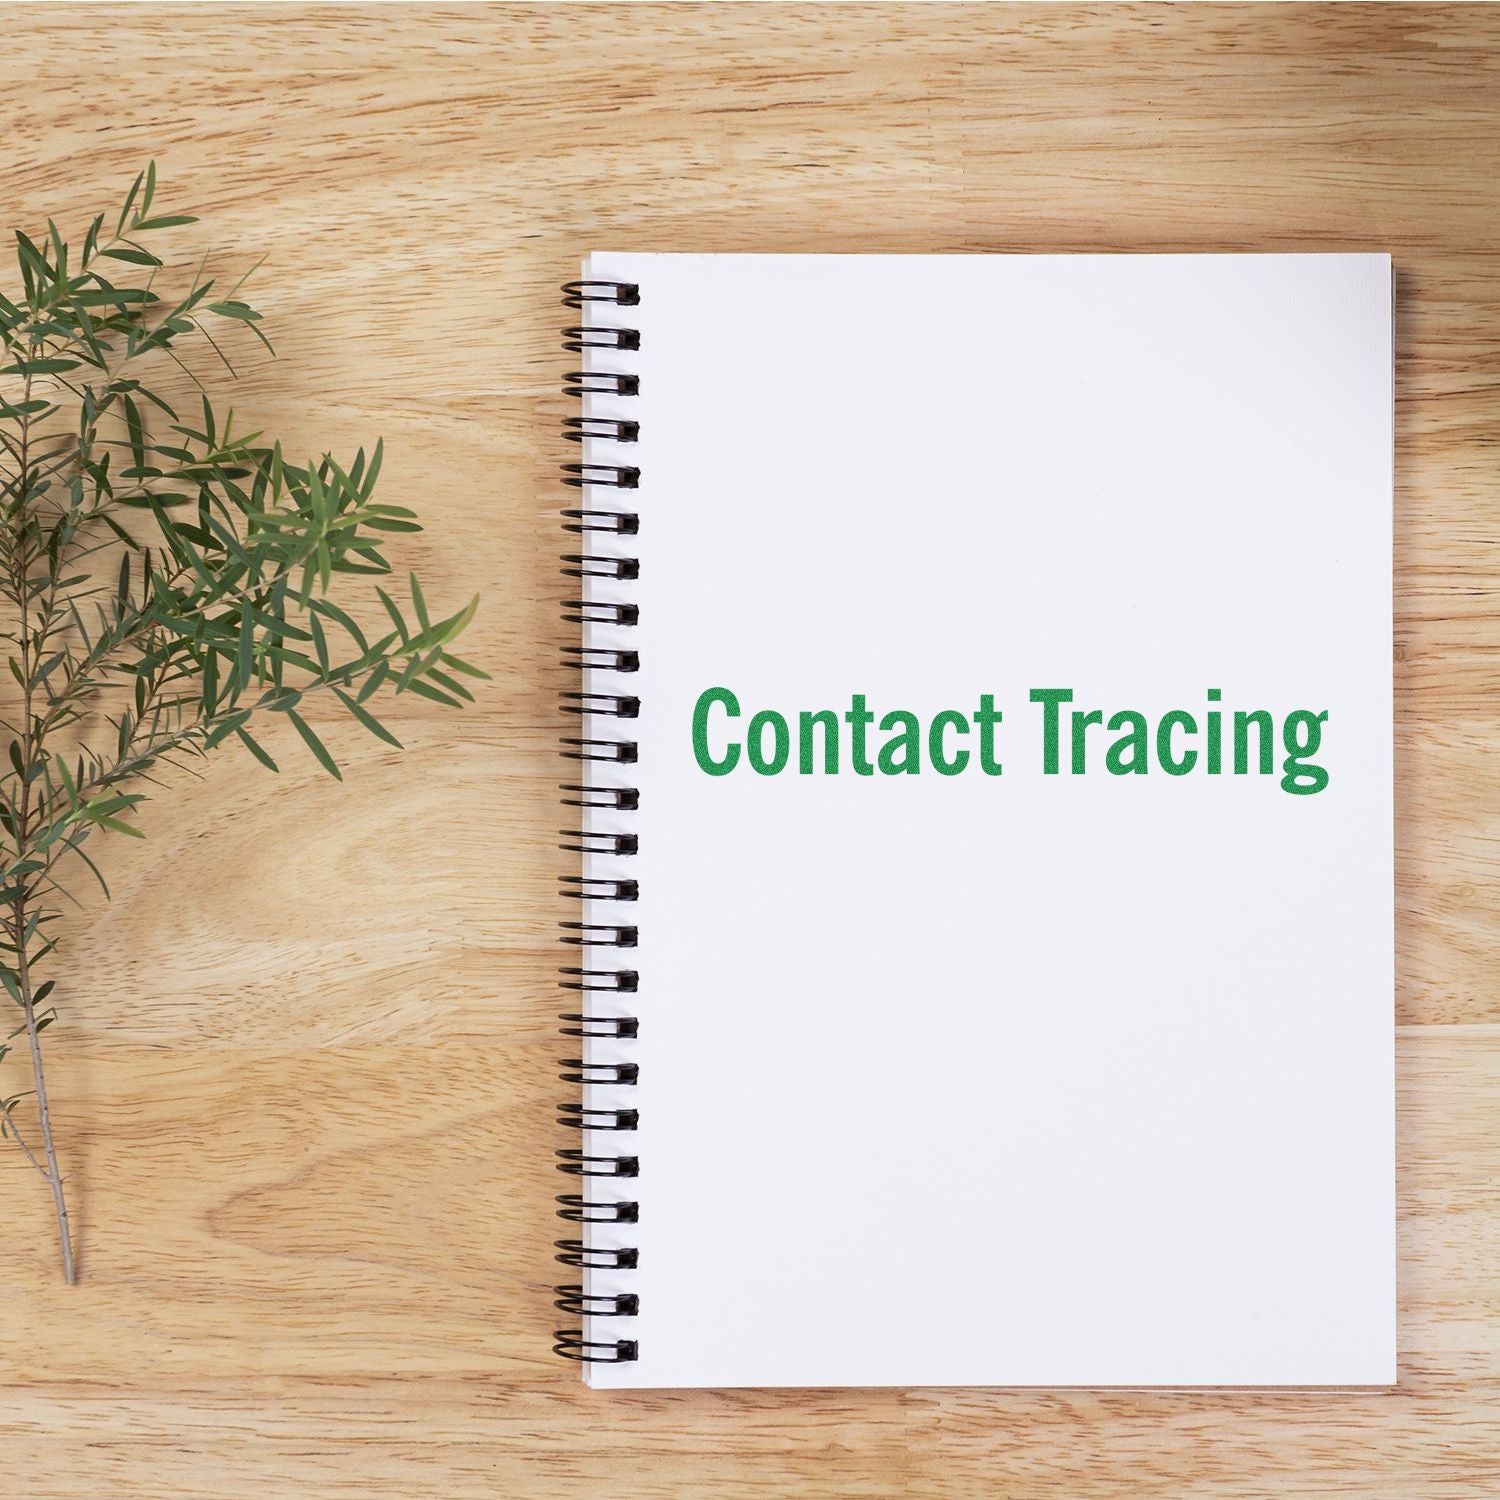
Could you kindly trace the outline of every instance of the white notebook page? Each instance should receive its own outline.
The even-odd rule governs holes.
[[[640,306],[591,308],[583,320],[640,329],[639,352],[591,356],[594,367],[638,373],[638,397],[592,397],[588,410],[640,422],[637,445],[591,444],[593,461],[639,465],[638,491],[592,491],[587,503],[639,513],[640,534],[606,544],[640,559],[640,581],[592,590],[640,604],[639,626],[593,635],[640,651],[638,764],[598,779],[640,788],[637,814],[595,814],[595,826],[637,832],[638,1040],[592,1044],[591,1056],[639,1063],[635,1088],[591,1090],[596,1102],[639,1108],[637,1132],[591,1137],[592,1148],[638,1154],[640,1177],[589,1189],[639,1201],[639,1223],[591,1229],[591,1243],[638,1247],[638,1269],[590,1273],[590,1290],[638,1294],[638,1317],[594,1321],[595,1336],[638,1340],[637,1361],[588,1368],[595,1386],[1380,1384],[1395,1380],[1391,674],[1392,346],[1388,256],[767,257],[593,254],[583,274],[640,284]],[[849,708],[859,692],[876,716],[908,709],[924,727],[920,774],[854,775],[846,727],[839,774],[799,774],[798,711]],[[1272,713],[1276,770],[1263,776],[1246,727],[1248,774],[1164,773],[1154,755],[1158,722],[1173,709],[1193,714],[1204,759],[1208,710]],[[789,767],[707,775],[693,753],[694,704],[712,686],[733,690],[743,717],[710,719],[714,756],[765,708],[790,720]],[[1151,725],[1147,775],[1109,773],[1104,726],[1084,728],[1086,771],[1071,772],[1071,710],[1140,711]],[[1294,710],[1324,711],[1316,795],[1283,790],[1283,720]],[[926,762],[926,725],[945,709],[971,716],[964,773],[941,776]],[[1044,772],[1044,710],[1031,691],[1067,687],[1058,775]],[[998,776],[978,767],[980,694],[993,695]]]

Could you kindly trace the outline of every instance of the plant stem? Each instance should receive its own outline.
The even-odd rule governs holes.
[[[68,1212],[52,1129],[30,971],[27,881],[12,903],[17,970],[43,1143],[44,1173],[51,1189],[57,1219],[64,1277],[69,1286],[76,1280]],[[36,741],[32,709],[34,676],[30,633],[29,576],[31,559],[26,544],[26,510],[31,423],[28,413],[21,434],[18,514],[20,539],[15,563],[16,595],[19,614],[18,647],[20,653],[23,694],[20,754],[23,765],[29,773],[42,747]],[[20,860],[26,857],[31,830],[31,776],[23,773],[19,805],[15,812],[16,849]],[[23,402],[29,401],[32,381],[29,369],[23,380]]]
[[[51,1123],[27,951],[25,898],[20,898],[13,904],[18,984],[21,990],[27,1038],[30,1051],[42,1139],[45,1167],[44,1174],[52,1192],[57,1220],[64,1278],[69,1285],[75,1284],[76,1278],[69,1217]]]

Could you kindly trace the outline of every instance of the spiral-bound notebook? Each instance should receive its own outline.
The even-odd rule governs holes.
[[[580,862],[564,882],[565,1123],[560,1354],[580,1360],[594,1386],[1387,1384],[1395,1379],[1391,594],[1392,272],[1386,255],[830,257],[594,254],[567,292],[580,414],[567,422],[569,622],[567,846]]]

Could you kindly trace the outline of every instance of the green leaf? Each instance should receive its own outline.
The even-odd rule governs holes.
[[[355,699],[340,689],[334,689],[336,695],[360,724],[376,737],[398,749],[403,748],[399,740]]]
[[[421,679],[414,679],[398,690],[409,692],[448,707],[458,708],[462,706],[461,700],[449,696]]]
[[[79,831],[81,837],[70,842],[69,847],[92,873],[97,881],[106,900],[112,899],[110,890],[104,877],[96,864],[82,848],[82,836],[88,831],[84,829]]]
[[[309,613],[308,623],[312,636],[320,672],[325,676],[329,673],[330,661],[326,637],[321,623],[316,613]]]
[[[394,602],[383,588],[376,587],[376,593],[396,628],[397,633],[404,646],[410,641],[410,634],[404,620]]]
[[[68,358],[44,357],[43,358],[17,359],[14,364],[6,367],[0,373],[24,375],[54,374],[65,373],[79,368],[80,361]]]
[[[421,637],[411,643],[417,649],[426,649],[431,646],[445,644],[458,636],[471,622],[477,610],[479,599],[477,593],[462,610],[424,631]]]
[[[207,311],[227,319],[249,323],[260,321],[263,316],[247,304],[237,301],[226,301],[207,305]]]
[[[47,400],[39,398],[28,401],[13,403],[0,399],[0,419],[13,420],[23,417],[43,415],[53,408]]]
[[[292,722],[301,737],[325,770],[337,780],[343,780],[340,770],[325,746],[309,725],[293,709],[287,709],[287,716]]]
[[[372,512],[365,515],[364,524],[369,530],[395,534],[413,534],[422,532],[423,527],[415,521],[402,518],[395,518]]]
[[[362,653],[368,651],[369,647],[366,638],[357,623],[343,609],[326,599],[318,599],[311,603],[310,608],[314,613],[326,615],[339,623],[355,642]]]
[[[430,630],[431,624],[419,581],[416,575],[412,573],[409,578],[409,585],[415,611],[423,632]]]
[[[17,256],[28,298],[35,298],[39,291],[51,280],[51,272],[45,258],[32,241],[21,230],[16,230]]]
[[[450,670],[481,681],[492,681],[492,675],[465,660],[452,655],[444,651],[441,656],[442,661]]]
[[[362,704],[368,701],[378,690],[391,671],[389,661],[379,660],[357,694],[357,701]]]
[[[473,694],[454,678],[433,666],[428,669],[426,676],[427,681],[438,686],[444,691],[467,702],[474,702]]]
[[[129,191],[124,201],[117,224],[116,235],[123,234],[130,213],[145,178],[145,172],[138,174]]]
[[[162,262],[155,256],[141,248],[125,245],[106,248],[100,252],[101,256],[129,263],[154,268],[162,266]]]
[[[68,246],[63,242],[55,221],[49,218],[48,223],[49,238],[51,243],[58,282],[62,283],[67,281]]]
[[[244,708],[222,716],[206,736],[204,743],[207,749],[215,748],[249,720],[252,711]]]
[[[122,398],[133,459],[137,470],[145,467],[144,430],[138,408],[129,395]]]
[[[144,839],[145,835],[141,830],[125,823],[108,815],[96,814],[90,814],[90,821],[95,823],[104,828],[139,839]]]
[[[62,777],[63,789],[68,795],[68,811],[78,810],[78,787],[73,778],[68,773],[68,760],[62,756],[58,756],[54,763],[57,767],[57,774]]]
[[[367,498],[372,492],[381,470],[383,459],[383,439],[377,439],[368,467],[364,472],[361,488],[361,498]]]
[[[97,289],[74,292],[72,299],[75,305],[81,307],[125,307],[131,304],[147,303],[150,299],[150,294],[139,288],[116,288],[106,286]]]
[[[274,773],[279,773],[279,767],[269,754],[248,732],[242,729],[236,729],[235,733],[258,761]]]

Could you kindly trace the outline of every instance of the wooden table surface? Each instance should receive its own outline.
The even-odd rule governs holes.
[[[414,501],[431,528],[403,552],[445,604],[484,592],[470,653],[495,675],[473,713],[398,713],[406,754],[335,729],[348,780],[336,787],[286,742],[279,780],[233,753],[148,811],[149,841],[109,851],[118,900],[74,914],[50,1040],[58,1122],[81,1243],[82,1285],[59,1283],[45,1192],[10,1148],[0,1154],[0,1487],[35,1496],[723,1497],[728,1496],[1481,1496],[1500,1492],[1500,787],[1494,768],[1500,619],[1500,10],[1433,6],[887,7],[9,8],[0,55],[4,230],[57,215],[75,228],[155,155],[163,204],[205,216],[179,243],[267,261],[255,283],[281,358],[248,361],[236,405],[298,452],[385,436],[387,498]],[[549,1352],[554,1126],[556,645],[560,283],[586,248],[768,251],[1391,250],[1399,267],[1397,559],[1400,1388],[1376,1395],[919,1391],[591,1394]]]

